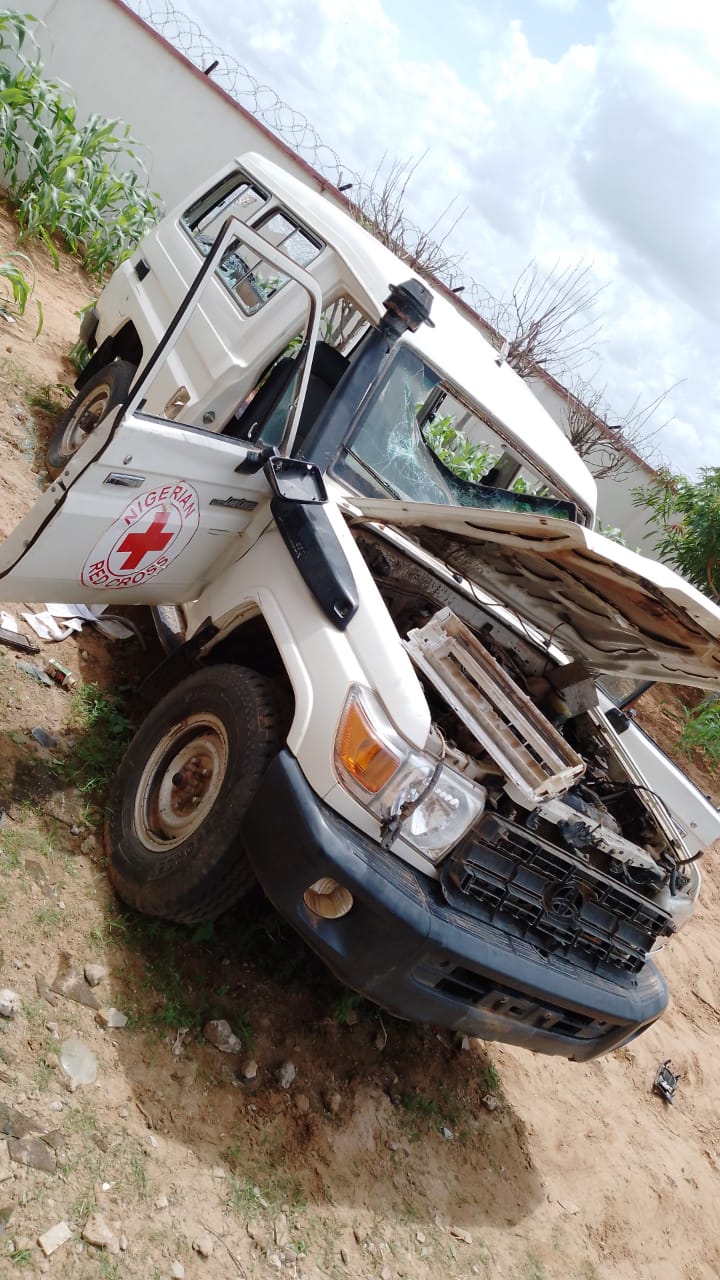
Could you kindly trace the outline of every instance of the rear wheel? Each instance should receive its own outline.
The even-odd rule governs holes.
[[[82,388],[60,420],[50,440],[47,451],[47,465],[52,472],[59,472],[64,468],[89,434],[109,411],[117,406],[127,398],[136,370],[135,366],[128,361],[118,360],[97,372]]]
[[[182,682],[154,708],[139,729],[122,762],[110,794],[106,831],[111,880],[120,896],[140,912],[190,924],[215,918],[253,886],[254,878],[240,840],[242,821],[264,772],[282,744],[281,720],[269,680],[257,673],[232,665],[204,668]]]

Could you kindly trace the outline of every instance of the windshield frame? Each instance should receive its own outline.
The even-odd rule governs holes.
[[[354,416],[329,472],[338,483],[365,496],[482,510],[502,509],[583,523],[577,503],[561,496],[533,494],[462,479],[436,454],[426,439],[424,428],[448,396],[476,419],[487,424],[488,430],[521,459],[522,455],[499,427],[454,384],[444,377],[410,344],[401,342],[389,356]],[[396,389],[404,390],[406,420],[387,430],[384,442],[372,437],[372,416],[380,414],[383,397]],[[412,397],[415,409],[412,421],[407,413],[408,384],[401,381],[412,376],[409,360],[416,361],[427,388],[419,403]],[[378,445],[392,445],[392,432],[396,430],[407,436],[393,458],[392,452],[378,456]],[[376,454],[373,458],[357,449],[364,431]],[[536,464],[531,467],[541,483],[558,488],[551,475],[542,474]],[[394,462],[398,465],[395,477],[383,464]],[[406,491],[417,481],[416,493]]]

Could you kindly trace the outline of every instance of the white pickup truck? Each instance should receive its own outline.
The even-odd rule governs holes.
[[[468,1034],[584,1061],[624,1044],[663,1013],[668,994],[654,954],[691,916],[700,886],[697,857],[720,833],[719,814],[616,704],[609,691],[655,679],[720,689],[720,610],[678,576],[593,532],[596,484],[566,439],[462,307],[422,282],[337,206],[256,155],[245,155],[161,222],[113,276],[81,330],[94,354],[50,449],[56,479],[0,549],[0,595],[4,600],[59,599],[152,605],[168,653],[161,679],[170,689],[142,723],[111,788],[106,830],[112,880],[122,898],[141,911],[188,923],[218,916],[257,879],[272,902],[343,981],[399,1016],[441,1024]],[[481,482],[464,480],[430,447],[447,425],[488,451]]]

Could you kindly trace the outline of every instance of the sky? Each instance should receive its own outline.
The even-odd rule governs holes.
[[[496,296],[505,293],[532,259],[545,271],[582,262],[590,267],[600,334],[581,374],[606,394],[613,419],[671,389],[658,414],[660,459],[692,476],[700,466],[720,465],[720,363],[717,358],[720,279],[720,8],[717,0],[442,0],[267,0],[263,6],[240,0],[175,0],[217,43],[308,120],[350,169],[368,176],[381,164],[422,158],[408,193],[408,214],[426,227],[454,200],[443,231],[463,211],[449,244],[464,255],[463,268]]]

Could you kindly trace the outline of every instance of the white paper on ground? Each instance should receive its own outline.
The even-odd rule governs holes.
[[[18,632],[17,622],[14,616],[8,612],[0,609],[0,627],[9,631]]]
[[[65,628],[61,628],[51,613],[44,611],[35,613],[23,612],[21,616],[42,640],[57,642],[67,638],[82,627],[82,622],[78,619],[69,619]]]
[[[78,619],[92,623],[104,636],[114,639],[125,639],[134,635],[133,631],[119,620],[112,619],[107,621],[103,620],[101,616],[106,610],[108,606],[104,604],[96,604],[89,607],[83,604],[73,604],[47,603],[45,609],[55,617],[66,619]],[[73,621],[68,621],[68,626],[73,626]],[[78,622],[77,629],[82,625]]]

